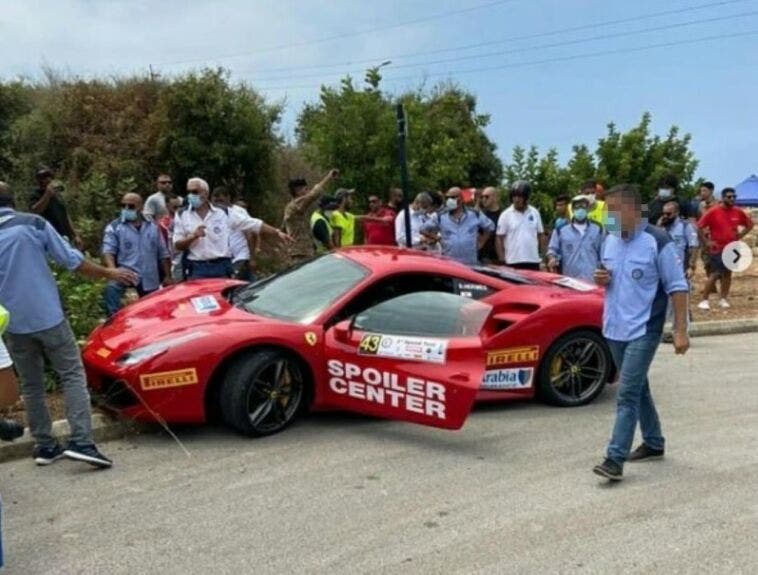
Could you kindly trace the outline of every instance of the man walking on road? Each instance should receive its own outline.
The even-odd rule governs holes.
[[[702,293],[702,301],[697,305],[700,310],[710,310],[709,295],[715,292],[715,284],[720,279],[720,298],[719,305],[722,309],[731,307],[728,300],[731,285],[732,273],[724,264],[722,255],[725,247],[731,242],[740,240],[753,229],[754,224],[745,211],[735,206],[737,196],[734,188],[723,188],[722,193],[722,202],[712,208],[701,217],[697,224],[704,243],[708,249],[710,254],[709,262],[710,272]],[[704,235],[707,230],[708,238]]]
[[[603,322],[603,332],[619,373],[616,419],[604,462],[593,469],[596,474],[614,481],[622,480],[624,462],[663,458],[665,442],[649,385],[648,373],[662,336],[669,295],[674,307],[674,346],[677,354],[684,354],[688,350],[687,315],[688,286],[673,242],[665,231],[644,222],[641,213],[641,199],[637,187],[623,184],[613,187],[608,194],[608,235],[603,245],[601,266],[594,273],[596,283],[606,288]],[[644,442],[630,455],[631,448],[638,421]]]
[[[102,468],[111,467],[111,461],[99,452],[92,439],[90,398],[86,385],[86,379],[78,345],[64,313],[56,283],[47,263],[48,257],[67,269],[88,277],[102,278],[126,284],[136,284],[139,278],[130,270],[104,268],[88,261],[56,232],[50,223],[39,216],[15,212],[13,196],[5,184],[0,183],[0,302],[10,312],[10,319],[5,335],[6,342],[20,378],[30,431],[35,441],[34,456],[37,465],[49,465],[64,456]],[[46,402],[44,372],[46,358],[61,380],[71,434],[67,448],[63,450],[52,435],[52,425]]]

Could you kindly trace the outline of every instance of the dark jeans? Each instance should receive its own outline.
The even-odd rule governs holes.
[[[116,282],[108,282],[103,294],[104,305],[106,316],[110,317],[116,313],[122,306],[122,299],[125,292],[130,286]],[[157,290],[145,291],[139,283],[135,288],[140,298]]]
[[[250,260],[238,260],[233,263],[233,278],[243,281],[251,282],[255,281],[255,276],[251,273],[250,266]]]
[[[187,279],[220,278],[229,278],[233,276],[233,269],[231,259],[227,258],[221,258],[213,260],[201,261],[187,260],[188,272]]]
[[[538,271],[540,270],[540,263],[536,262],[519,262],[521,263],[507,264],[510,267],[517,269],[531,270]]]
[[[619,387],[617,395],[617,413],[612,436],[607,451],[607,457],[620,465],[625,462],[630,452],[637,424],[639,422],[643,441],[652,449],[663,449],[665,441],[661,431],[660,422],[650,390],[648,372],[661,339],[661,333],[645,335],[628,342],[607,340],[612,355],[619,370]]]

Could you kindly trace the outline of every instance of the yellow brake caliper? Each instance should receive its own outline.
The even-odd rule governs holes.
[[[552,382],[560,375],[563,365],[563,360],[561,356],[556,356],[552,361],[550,365],[550,377]],[[553,385],[557,387],[560,387],[564,384],[560,383],[557,386],[554,382]]]

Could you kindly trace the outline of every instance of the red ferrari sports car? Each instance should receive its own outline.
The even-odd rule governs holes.
[[[202,423],[214,412],[240,432],[258,437],[283,430],[305,409],[340,409],[449,429],[461,428],[474,402],[538,397],[553,404],[572,407],[593,401],[613,374],[612,358],[600,333],[603,291],[586,283],[546,273],[517,271],[504,267],[468,267],[440,256],[397,248],[360,247],[328,254],[251,285],[231,280],[192,281],[155,293],[125,308],[91,334],[83,353],[91,388],[104,404],[128,418],[179,423]]]

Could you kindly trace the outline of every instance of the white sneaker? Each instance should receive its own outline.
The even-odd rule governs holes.
[[[725,299],[721,299],[719,302],[719,306],[724,309],[730,308],[731,306],[727,300]]]
[[[700,302],[697,307],[701,310],[710,310],[710,306],[708,301],[706,300],[704,300]]]

